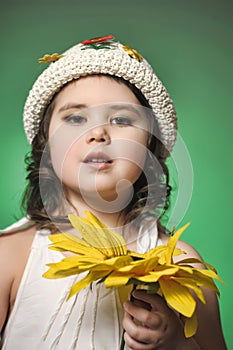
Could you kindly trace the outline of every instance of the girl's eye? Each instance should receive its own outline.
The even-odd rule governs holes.
[[[85,123],[86,119],[84,117],[77,115],[73,115],[66,117],[65,120],[66,123],[75,124],[81,124]]]
[[[120,117],[116,117],[112,118],[111,123],[111,124],[127,126],[127,125],[130,126],[133,124],[131,119],[128,117],[122,116],[118,116]]]

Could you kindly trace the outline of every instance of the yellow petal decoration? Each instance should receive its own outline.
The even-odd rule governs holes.
[[[209,288],[219,295],[218,289],[213,279],[216,279],[222,282],[213,266],[196,258],[186,258],[175,263],[172,258],[186,253],[175,246],[183,231],[188,227],[189,223],[171,235],[166,245],[158,246],[143,254],[138,253],[127,250],[126,243],[123,237],[119,234],[111,230],[96,217],[92,213],[87,211],[84,218],[70,214],[69,219],[72,225],[78,232],[82,238],[72,234],[66,233],[62,233],[49,236],[52,243],[48,248],[62,252],[71,252],[72,255],[63,259],[59,262],[47,264],[49,268],[47,272],[44,273],[43,277],[53,279],[65,277],[85,273],[85,276],[76,282],[72,287],[67,298],[69,298],[94,282],[100,283],[104,283],[107,288],[121,288],[132,284],[142,286],[147,289],[149,293],[157,293],[163,297],[171,308],[185,317],[184,333],[186,337],[190,337],[194,335],[197,329],[196,306],[196,299],[199,299],[202,303],[206,303],[202,288],[203,287]],[[204,269],[198,269],[191,265],[196,263],[204,265]]]
[[[51,55],[47,54],[46,53],[43,57],[38,59],[38,62],[41,63],[47,63],[54,62],[58,60],[64,56],[62,55],[60,55],[56,53],[55,53]]]
[[[140,63],[143,59],[143,57],[134,49],[128,46],[124,45],[122,45],[122,48],[127,52],[129,56],[139,61]]]

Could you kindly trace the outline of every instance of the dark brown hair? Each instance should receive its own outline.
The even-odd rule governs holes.
[[[54,109],[56,94],[47,108],[41,121],[37,135],[33,138],[31,153],[25,158],[28,173],[27,177],[28,183],[22,201],[22,207],[34,222],[41,228],[48,228],[53,232],[57,231],[56,223],[67,222],[67,217],[64,217],[60,209],[63,204],[63,194],[60,180],[55,173],[51,162],[49,148],[46,146],[48,142],[48,132],[52,113]],[[160,220],[163,215],[169,206],[169,198],[171,190],[169,183],[169,176],[168,169],[165,163],[166,157],[165,158],[166,151],[164,146],[160,140],[159,130],[154,113],[141,91],[132,84],[120,77],[105,75],[118,82],[126,85],[134,94],[140,102],[142,106],[147,107],[147,116],[151,124],[151,130],[148,142],[148,152],[144,168],[146,171],[142,172],[139,178],[134,185],[134,192],[132,200],[123,212],[125,219],[125,224],[131,222],[138,229],[142,221],[146,218],[157,219],[160,232],[164,230]],[[154,159],[151,155],[152,153],[157,160],[157,166],[155,166]],[[53,217],[47,213],[57,213]],[[43,193],[43,200],[41,194],[41,193]],[[41,161],[43,156],[43,163]]]

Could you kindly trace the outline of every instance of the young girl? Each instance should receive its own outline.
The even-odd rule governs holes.
[[[48,249],[50,234],[70,230],[67,214],[72,213],[83,216],[86,209],[92,212],[105,224],[124,235],[129,249],[144,252],[157,245],[166,243],[168,239],[160,220],[168,207],[170,190],[168,171],[165,162],[174,145],[177,127],[175,110],[166,90],[148,63],[136,50],[115,41],[112,35],[83,41],[61,55],[45,55],[40,61],[50,62],[49,67],[38,77],[29,94],[24,108],[24,124],[27,137],[32,146],[31,154],[28,158],[28,182],[23,203],[28,216],[1,233],[0,244],[0,325],[2,337],[1,350],[14,350],[21,348],[25,350],[69,350],[76,349],[115,350],[119,349],[124,328],[125,349],[142,350],[174,350],[226,350],[220,322],[218,303],[214,291],[204,290],[207,304],[197,303],[198,332],[191,338],[185,338],[182,319],[166,303],[159,295],[151,295],[142,290],[133,291],[133,301],[122,302],[125,297],[118,289],[106,289],[103,284],[96,284],[84,289],[67,301],[67,295],[71,287],[81,276],[74,276],[57,280],[49,280],[42,277],[48,263],[60,261],[67,254]],[[187,253],[186,257],[200,258],[197,252],[185,242],[179,242],[177,246]]]

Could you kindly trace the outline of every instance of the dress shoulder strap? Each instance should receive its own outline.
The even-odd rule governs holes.
[[[158,233],[157,221],[155,219],[154,221],[145,219],[141,226],[139,230],[137,242],[137,251],[140,253],[144,253],[149,250],[157,246],[158,245],[160,245],[160,241]]]
[[[23,218],[16,222],[4,229],[0,229],[0,236],[9,234],[17,232],[22,231],[31,227],[35,225],[35,223],[27,217],[23,217]]]

